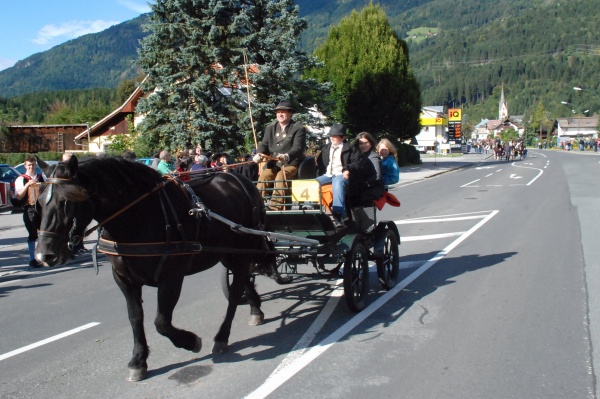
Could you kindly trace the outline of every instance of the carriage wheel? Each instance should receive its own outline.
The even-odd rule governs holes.
[[[227,268],[223,266],[221,273],[221,287],[224,295],[227,300],[229,300],[230,290],[231,285],[233,281],[233,273]],[[247,295],[243,292],[240,302],[241,305],[245,305],[248,304],[248,300]],[[251,275],[251,280],[254,284],[255,275]]]
[[[388,290],[392,288],[396,285],[399,273],[399,245],[397,236],[391,229],[386,229],[384,236],[384,244],[382,257],[376,259],[376,261],[379,280],[384,289]]]
[[[365,308],[367,304],[367,299],[369,288],[369,276],[368,255],[367,250],[363,241],[359,239],[355,239],[353,243],[350,251],[346,256],[343,273],[345,298],[348,306],[352,311],[358,312]]]
[[[291,283],[294,280],[292,275],[297,273],[297,267],[295,263],[289,261],[294,258],[283,256],[277,259],[275,266],[272,271],[273,278],[277,283],[282,285]]]

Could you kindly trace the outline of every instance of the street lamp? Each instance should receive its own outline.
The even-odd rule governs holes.
[[[573,87],[573,90],[578,91],[584,91],[592,93],[598,100],[598,104],[600,105],[600,95],[594,91],[592,90],[579,87]]]
[[[565,101],[561,101],[561,104],[571,106],[571,107],[575,107],[575,105],[571,103]],[[587,110],[583,110],[580,114],[584,114],[589,113],[590,110],[588,108]],[[571,110],[573,114],[577,114],[576,110],[573,108]]]
[[[598,100],[600,101],[600,95],[592,90],[588,89],[586,89],[579,87],[573,87],[573,90],[578,91],[586,91],[591,93],[595,95]]]
[[[564,105],[567,105],[574,106],[573,104],[565,101],[561,101],[560,103]],[[575,110],[573,109],[571,109],[572,113],[575,114]]]

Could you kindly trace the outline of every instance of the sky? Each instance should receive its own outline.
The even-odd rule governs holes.
[[[86,34],[100,32],[112,26],[131,19],[150,11],[149,1],[143,0],[27,0],[26,4],[18,0],[0,0],[0,71],[13,66],[16,62],[36,53],[45,51],[57,45]]]

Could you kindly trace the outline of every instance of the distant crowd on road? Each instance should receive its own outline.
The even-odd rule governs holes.
[[[591,150],[597,153],[600,146],[600,139],[586,138],[581,138],[578,140],[574,139],[561,141],[560,146],[562,150],[569,151],[573,149],[578,146],[580,151]]]

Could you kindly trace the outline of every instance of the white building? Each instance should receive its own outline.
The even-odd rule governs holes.
[[[420,132],[416,137],[417,143],[415,146],[419,151],[424,152],[434,149],[436,140],[440,144],[448,142],[447,133],[448,120],[447,111],[444,106],[427,106],[422,108],[420,119],[422,128]]]
[[[598,116],[591,117],[578,117],[558,118],[556,122],[555,130],[557,137],[557,145],[564,141],[582,138],[585,140],[594,139],[598,139]]]

